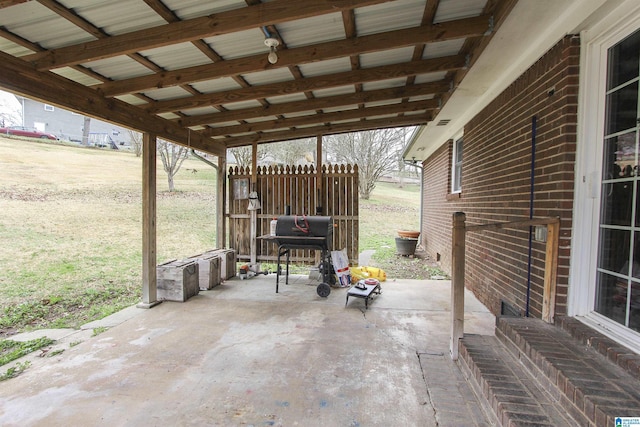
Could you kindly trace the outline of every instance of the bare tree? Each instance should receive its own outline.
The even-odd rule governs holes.
[[[129,129],[128,132],[132,147],[136,156],[136,157],[140,157],[142,154],[142,134],[139,132],[134,131]]]
[[[401,128],[392,128],[388,129],[379,129],[371,131],[336,135],[327,139],[327,150],[338,163],[357,163],[359,170],[359,194],[362,199],[369,199],[377,181],[384,175],[392,172],[398,168],[399,159],[404,148],[406,132]]]
[[[296,165],[302,160],[314,162],[316,144],[314,139],[310,138],[304,138],[306,139],[291,140],[268,144],[268,153],[274,158],[276,162],[286,165]]]
[[[12,95],[7,93],[0,97],[0,127],[16,125],[20,125],[22,122],[22,114],[21,109],[16,99],[15,102],[10,102]]]
[[[188,148],[181,146],[159,139],[158,140],[157,149],[162,161],[164,169],[167,174],[169,190],[171,192],[175,191],[174,177],[179,170],[183,162],[187,157],[189,152]]]
[[[250,166],[252,161],[252,146],[245,146],[243,147],[238,147],[230,149],[230,151],[236,160],[236,165],[243,167]],[[259,162],[266,158],[267,152],[264,145],[259,145],[257,151],[257,161]]]

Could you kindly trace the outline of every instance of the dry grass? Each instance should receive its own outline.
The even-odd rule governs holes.
[[[0,193],[0,308],[6,313],[0,321],[0,328],[8,328],[27,311],[51,313],[44,319],[37,315],[18,323],[17,327],[38,326],[52,322],[57,326],[76,326],[85,321],[120,309],[139,299],[141,276],[141,160],[131,153],[44,144],[40,142],[0,138],[0,179],[3,184]],[[186,160],[176,180],[177,193],[168,193],[165,175],[159,162],[158,187],[158,261],[189,256],[215,247],[215,172],[197,160]],[[22,303],[23,307],[16,315],[7,316],[7,309],[15,311]]]

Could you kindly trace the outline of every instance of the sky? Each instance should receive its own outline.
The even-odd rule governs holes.
[[[18,120],[20,119],[21,107],[20,103],[15,97],[15,96],[7,92],[0,90],[0,117],[14,117]],[[8,125],[12,124],[20,125],[20,123],[5,123]],[[16,111],[19,116],[16,117]],[[8,116],[3,114],[2,113],[8,114]]]
[[[15,96],[10,93],[3,91],[0,90],[0,103],[3,107],[7,106],[11,106],[15,108],[19,108],[21,106],[15,97]]]

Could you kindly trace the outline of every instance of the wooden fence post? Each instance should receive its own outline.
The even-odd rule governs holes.
[[[453,217],[452,240],[452,270],[451,293],[451,306],[452,318],[451,333],[450,352],[452,360],[457,360],[459,355],[459,340],[463,338],[464,332],[464,301],[465,279],[465,237],[466,233],[465,226],[466,215],[462,212],[454,212]]]

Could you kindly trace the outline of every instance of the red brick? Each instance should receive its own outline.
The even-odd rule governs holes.
[[[449,199],[452,142],[444,143],[424,164],[425,201],[423,215],[422,243],[430,255],[441,254],[441,267],[451,273],[451,220],[453,212],[465,211],[469,224],[527,219],[529,214],[529,169],[531,153],[531,117],[538,116],[538,124],[534,216],[560,216],[562,223],[561,233],[564,247],[560,254],[558,272],[556,314],[561,316],[566,310],[573,196],[573,178],[576,143],[577,104],[576,95],[579,72],[579,51],[572,36],[562,40],[465,126],[462,195]],[[504,299],[521,311],[525,310],[528,230],[468,234],[466,278],[467,285],[494,314],[499,314],[501,295],[509,295]],[[544,245],[536,242],[533,252],[532,299],[530,303],[530,315],[541,318]],[[547,91],[553,87],[556,92],[550,98]]]

